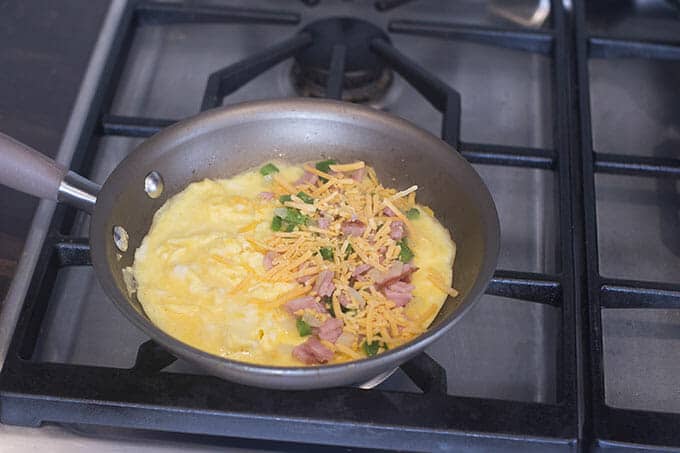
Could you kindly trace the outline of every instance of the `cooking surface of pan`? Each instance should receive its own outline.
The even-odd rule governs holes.
[[[175,354],[203,367],[215,375],[249,385],[288,389],[316,388],[363,382],[390,370],[423,350],[455,323],[483,292],[494,271],[499,247],[499,227],[497,213],[489,192],[473,168],[446,143],[406,121],[372,109],[335,101],[303,99],[288,99],[248,103],[209,111],[174,125],[144,142],[121,163],[107,180],[97,196],[90,228],[92,262],[103,289],[126,317],[152,338]],[[128,293],[122,269],[132,264],[134,253],[150,226],[155,212],[166,200],[192,182],[210,178],[226,178],[275,158],[297,164],[329,157],[345,162],[363,160],[374,167],[381,181],[398,188],[419,184],[419,200],[433,209],[438,219],[450,232],[457,245],[453,285],[461,294],[455,299],[449,298],[426,333],[409,343],[372,358],[343,364],[314,367],[274,367],[248,364],[224,359],[193,348],[167,335],[149,321],[135,296]]]

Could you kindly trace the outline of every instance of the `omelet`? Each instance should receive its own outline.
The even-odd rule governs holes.
[[[429,326],[448,296],[457,295],[451,285],[456,246],[447,230],[437,220],[430,209],[415,202],[415,189],[401,193],[378,185],[376,173],[363,163],[311,165],[294,165],[283,162],[273,162],[227,179],[197,181],[166,201],[155,214],[150,230],[136,251],[131,270],[137,297],[151,321],[171,336],[198,349],[233,360],[275,366],[295,366],[345,362],[384,352],[416,337]]]

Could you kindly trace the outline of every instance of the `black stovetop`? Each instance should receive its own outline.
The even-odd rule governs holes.
[[[405,117],[443,137],[473,163],[490,186],[500,212],[503,233],[500,265],[483,301],[450,338],[403,366],[395,376],[371,391],[351,387],[305,392],[285,392],[250,388],[203,375],[128,328],[108,307],[92,280],[86,234],[87,218],[65,207],[56,209],[0,380],[0,418],[3,423],[36,426],[44,421],[319,444],[426,451],[460,448],[562,450],[611,445],[680,446],[680,386],[674,378],[680,297],[680,263],[677,244],[680,106],[680,21],[670,3],[641,6],[632,1],[615,10],[574,1],[568,11],[559,0],[550,2],[550,14],[541,16],[541,1],[532,15],[503,9],[503,2],[364,2],[365,16],[345,1],[262,1],[243,9],[240,2],[212,3],[129,2],[72,164],[73,169],[101,181],[138,140],[197,110],[276,93],[300,95],[300,86],[286,81],[307,58],[299,55],[308,43],[305,27],[329,15],[356,13],[390,38],[369,46],[370,71],[340,78],[341,52],[331,45],[329,75],[317,69],[304,74],[314,82],[306,92],[332,97],[351,96]],[[238,41],[242,53],[220,65],[207,60],[221,50],[204,50],[223,35],[226,48]],[[353,88],[367,80],[385,90],[379,100]],[[190,56],[196,60],[188,72],[174,72],[172,64]],[[171,101],[170,87],[184,90]],[[77,323],[63,313],[77,313]]]

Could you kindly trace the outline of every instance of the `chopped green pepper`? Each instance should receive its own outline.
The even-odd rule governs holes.
[[[288,213],[285,219],[292,223],[299,224],[308,224],[309,220],[308,216],[304,215],[300,210],[293,208],[288,208]]]
[[[277,208],[274,211],[275,215],[272,221],[272,230],[290,232],[297,226],[309,224],[309,217],[303,214],[297,209],[289,207]]]
[[[380,342],[377,340],[375,340],[368,344],[365,340],[362,344],[362,349],[367,356],[373,356],[377,354],[380,347]]]
[[[321,161],[317,163],[316,162],[315,168],[325,173],[329,173],[331,170],[329,165],[333,165],[337,163],[337,161],[333,159],[329,159],[327,160]]]
[[[349,259],[348,258],[354,251],[354,250],[351,244],[348,244],[348,246],[345,253],[345,259]]]
[[[292,198],[290,194],[284,194],[279,197],[279,200],[282,204],[288,201],[292,201]]]
[[[282,229],[282,222],[283,224],[281,217],[275,216],[272,218],[271,229],[274,231],[281,231]]]
[[[334,159],[331,159],[319,162],[314,166],[318,169],[323,172],[327,173],[331,172],[330,165],[333,165],[337,163]],[[318,178],[324,183],[328,181],[327,178],[321,177]]]
[[[268,163],[260,168],[260,172],[262,176],[267,176],[271,174],[279,172],[279,170],[274,164],[270,163]]]
[[[396,243],[400,246],[400,252],[398,257],[400,261],[406,263],[412,260],[414,256],[413,252],[408,245],[406,238],[405,238]]]
[[[287,213],[283,220],[285,220],[296,225],[307,224],[309,223],[309,217],[303,214],[300,210],[293,208],[287,207]]]
[[[313,204],[314,200],[312,197],[302,191],[297,193],[297,197],[301,199],[304,203],[309,204]]]
[[[410,208],[406,213],[406,215],[408,219],[413,220],[418,219],[420,216],[420,212],[419,210],[415,208]]]
[[[312,327],[310,325],[300,318],[299,317],[296,321],[296,327],[298,331],[300,336],[304,337],[305,336],[311,335],[312,331]]]
[[[330,247],[323,247],[319,249],[319,252],[324,260],[327,260],[332,261],[334,257],[334,253],[332,248]]]

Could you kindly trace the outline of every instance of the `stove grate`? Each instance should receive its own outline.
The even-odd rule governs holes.
[[[577,342],[584,333],[577,322],[580,305],[581,264],[574,252],[582,242],[579,220],[582,199],[572,180],[580,162],[576,146],[571,138],[576,116],[572,79],[575,66],[568,13],[559,0],[552,0],[552,27],[537,31],[393,20],[386,29],[390,32],[450,40],[462,40],[541,54],[552,58],[554,150],[460,142],[460,94],[384,40],[373,40],[370,49],[417,89],[443,115],[442,136],[473,163],[543,169],[554,172],[559,185],[559,224],[560,272],[556,275],[497,270],[487,293],[557,307],[561,313],[557,368],[556,403],[548,404],[454,396],[446,393],[446,374],[440,365],[423,353],[401,367],[422,392],[410,393],[378,389],[337,388],[320,391],[288,392],[250,388],[211,377],[163,371],[175,358],[150,341],[140,346],[135,366],[127,369],[38,362],[31,360],[49,298],[60,268],[90,265],[87,239],[63,235],[74,225],[74,210],[59,206],[52,222],[49,239],[43,247],[8,357],[0,376],[0,417],[4,423],[35,426],[44,422],[77,423],[312,443],[427,451],[448,449],[460,446],[489,448],[512,447],[527,450],[575,449],[589,441],[590,414],[580,405]],[[284,11],[246,10],[186,3],[131,2],[125,15],[98,94],[71,168],[87,173],[98,140],[106,136],[148,137],[177,119],[111,115],[111,103],[137,26],[146,23],[265,23],[298,25],[301,16]],[[310,36],[302,32],[261,53],[216,72],[209,77],[201,109],[213,107],[247,81],[310,44]],[[334,53],[327,88],[329,97],[339,98],[342,52]],[[376,2],[387,8],[403,2]]]

